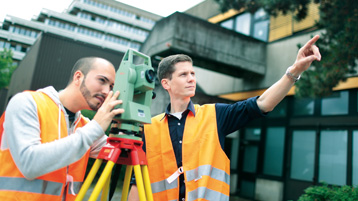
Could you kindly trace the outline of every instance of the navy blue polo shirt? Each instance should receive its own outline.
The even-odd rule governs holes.
[[[253,97],[246,100],[237,102],[233,104],[215,103],[217,125],[219,140],[222,148],[224,148],[225,138],[227,135],[242,128],[243,127],[252,120],[258,118],[265,116],[261,111],[258,106],[256,100],[259,97]],[[182,166],[182,142],[184,129],[187,116],[190,111],[195,116],[194,105],[191,100],[187,108],[183,113],[181,120],[170,114],[171,105],[169,104],[163,117],[167,117],[170,135],[178,167]],[[183,174],[180,177],[180,201],[185,195],[185,188]],[[143,150],[146,151],[145,142],[145,138],[143,134]]]

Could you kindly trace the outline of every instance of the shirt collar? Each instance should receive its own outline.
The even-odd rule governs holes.
[[[186,111],[188,110],[192,112],[195,117],[195,108],[193,103],[190,99],[190,101],[186,110]],[[165,118],[165,117],[170,115],[170,112],[171,104],[170,102],[166,109],[165,114],[161,120]]]

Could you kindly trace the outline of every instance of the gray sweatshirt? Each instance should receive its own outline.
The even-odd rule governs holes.
[[[90,149],[90,157],[95,158],[106,142],[107,137],[99,124],[94,119],[83,127],[79,128],[73,133],[75,124],[69,125],[69,121],[68,116],[64,108],[59,99],[59,93],[51,86],[39,90],[49,95],[59,107],[64,113],[66,117],[68,132],[68,137],[63,138],[47,143],[41,143],[37,106],[30,93],[23,92],[15,95],[10,101],[6,109],[4,127],[4,132],[1,142],[1,150],[10,149],[10,152],[17,166],[21,172],[26,178],[31,180],[48,173],[67,166],[77,161]],[[80,112],[76,112],[75,119],[80,118]]]

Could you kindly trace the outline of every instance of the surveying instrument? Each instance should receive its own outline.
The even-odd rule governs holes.
[[[84,197],[94,178],[103,161],[108,161],[88,201],[95,201],[102,189],[101,201],[107,200],[108,190],[109,190],[111,173],[115,164],[126,165],[121,201],[127,201],[128,194],[132,171],[134,168],[135,177],[140,201],[153,201],[153,199],[145,153],[142,149],[143,143],[140,136],[143,134],[143,124],[151,123],[151,117],[150,108],[153,97],[154,98],[153,91],[155,84],[155,74],[151,64],[150,57],[134,50],[129,49],[125,54],[117,71],[113,91],[120,91],[119,99],[123,101],[122,105],[118,105],[114,108],[122,108],[126,111],[113,119],[110,129],[110,134],[107,140],[107,144],[102,148],[83,185],[75,201],[81,201]],[[140,57],[144,60],[143,64],[137,65],[133,64],[133,55]]]

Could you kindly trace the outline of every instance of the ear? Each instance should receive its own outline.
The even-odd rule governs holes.
[[[166,90],[168,90],[170,87],[169,80],[164,78],[164,79],[161,80],[162,87]]]
[[[78,71],[75,72],[73,76],[73,83],[78,86],[80,86],[83,80],[84,75],[83,74],[82,72],[78,70]]]

